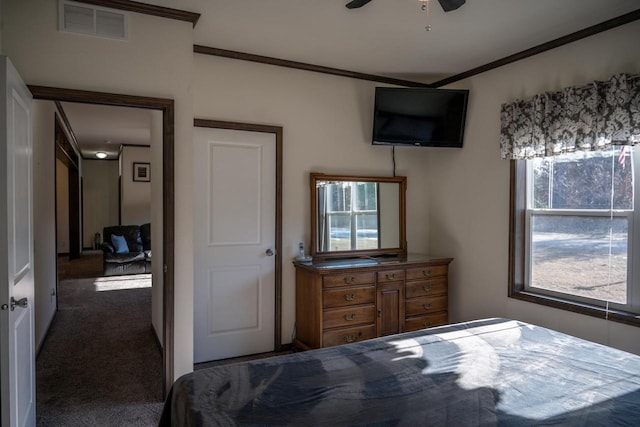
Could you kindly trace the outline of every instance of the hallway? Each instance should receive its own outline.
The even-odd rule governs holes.
[[[162,356],[151,326],[151,275],[141,275],[61,280],[58,287],[59,308],[36,362],[37,408],[37,426],[156,426],[162,409]]]

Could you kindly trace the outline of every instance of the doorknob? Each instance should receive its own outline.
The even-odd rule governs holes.
[[[14,311],[16,306],[21,306],[19,307],[26,308],[28,305],[28,301],[26,297],[19,300],[15,300],[15,299],[12,295],[10,303],[10,306],[11,311]],[[1,307],[2,310],[6,310],[10,307],[7,304],[3,304]]]
[[[265,252],[267,256],[274,256],[276,252],[277,251],[270,249],[272,248],[270,248],[265,251],[267,252]]]
[[[13,311],[14,310],[16,306],[21,306],[19,307],[26,308],[28,305],[28,301],[26,297],[16,301],[12,296],[11,299],[11,311]]]

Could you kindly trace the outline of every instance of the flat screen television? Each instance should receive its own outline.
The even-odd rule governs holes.
[[[372,144],[377,145],[401,145],[429,147],[462,147],[463,141],[469,90],[463,90],[422,88],[398,88],[376,87]]]

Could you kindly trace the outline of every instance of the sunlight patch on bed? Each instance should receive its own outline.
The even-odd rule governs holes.
[[[470,390],[482,387],[491,387],[500,369],[500,361],[494,346],[507,346],[518,341],[521,336],[521,331],[517,322],[503,322],[503,323],[483,325],[475,328],[475,334],[463,329],[451,330],[439,333],[434,333],[418,339],[408,339],[389,342],[394,346],[398,356],[392,360],[397,361],[409,358],[421,358],[427,362],[427,367],[422,370],[423,375],[434,375],[446,373],[456,374],[458,378],[456,382],[462,389]],[[438,354],[442,351],[441,346],[452,346],[458,347],[455,354],[445,359],[438,358]]]
[[[458,376],[457,385],[463,389],[470,390],[481,387],[492,387],[500,368],[500,360],[497,354],[495,346],[502,347],[518,341],[522,334],[517,322],[504,322],[506,323],[484,325],[472,333],[466,330],[459,330],[435,334],[441,339],[457,346],[458,350],[456,360],[455,372]],[[434,366],[425,368],[425,374],[438,367]],[[486,341],[484,337],[491,340],[491,342]]]
[[[152,279],[151,274],[142,274],[138,275],[114,276],[96,278],[93,283],[96,292],[132,289],[150,288],[152,285]]]
[[[409,358],[423,358],[423,349],[419,342],[413,339],[404,339],[406,340],[392,341],[389,343],[395,347],[396,353],[400,354],[399,356],[392,359],[393,362],[398,361]]]

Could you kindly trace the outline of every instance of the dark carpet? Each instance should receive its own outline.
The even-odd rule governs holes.
[[[64,256],[58,256],[58,260],[57,264],[58,270],[58,276],[59,280],[86,278],[93,278],[101,276],[103,272],[103,255],[102,251],[84,251],[79,258],[70,259],[68,255]]]
[[[162,364],[161,351],[156,343],[151,324],[151,288],[123,289],[129,286],[124,279],[132,278],[131,285],[140,287],[150,284],[150,275],[107,278],[63,280],[58,285],[59,310],[36,362],[37,410],[37,426],[154,426],[158,423],[162,406]]]

